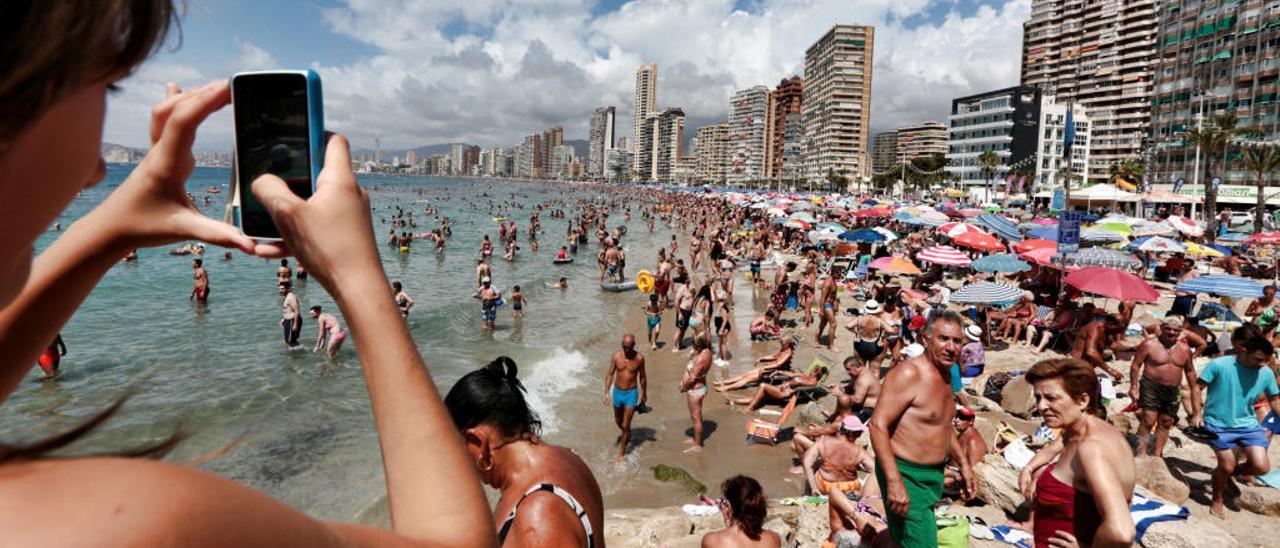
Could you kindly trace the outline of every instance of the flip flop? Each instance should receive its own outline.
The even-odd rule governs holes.
[[[1181,431],[1188,437],[1195,441],[1203,443],[1216,440],[1218,439],[1218,435],[1204,427],[1196,427],[1192,426],[1190,427],[1181,428]]]

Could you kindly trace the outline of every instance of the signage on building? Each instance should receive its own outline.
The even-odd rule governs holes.
[[[1082,214],[1077,212],[1064,212],[1059,216],[1058,237],[1058,242],[1057,249],[1059,254],[1065,254],[1074,253],[1079,250],[1079,241],[1080,235],[1079,230],[1081,222]]]

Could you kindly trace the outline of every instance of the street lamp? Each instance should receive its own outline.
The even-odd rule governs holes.
[[[1192,97],[1199,97],[1199,108],[1196,119],[1196,127],[1198,132],[1203,129],[1204,111],[1204,101],[1206,97],[1218,97],[1208,90],[1193,90]],[[1197,139],[1195,158],[1193,169],[1193,188],[1200,188],[1201,147]],[[1195,202],[1191,202],[1191,218],[1195,219]]]

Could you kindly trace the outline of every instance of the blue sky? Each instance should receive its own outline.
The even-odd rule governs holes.
[[[755,85],[775,86],[780,79],[803,71],[804,49],[835,23],[863,23],[877,27],[871,127],[878,131],[945,115],[951,98],[1017,83],[1021,25],[1029,11],[1030,0],[389,0],[188,0],[180,48],[156,54],[111,101],[105,140],[137,146],[145,143],[146,113],[170,79],[186,86],[226,77],[238,70],[274,68],[315,68],[324,78],[327,124],[365,147],[377,136],[389,148],[459,141],[509,147],[523,135],[561,124],[569,138],[583,137],[590,110],[607,104],[619,108],[618,135],[629,135],[633,71],[641,62],[659,62],[659,106],[681,106],[688,116],[688,132],[726,117],[729,96],[736,90]],[[202,129],[197,148],[225,150],[229,135],[229,115],[220,112]]]

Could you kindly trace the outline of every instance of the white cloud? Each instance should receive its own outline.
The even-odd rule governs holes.
[[[246,41],[240,43],[240,56],[233,64],[233,71],[249,71],[274,69],[281,68],[278,62],[269,52],[254,44]]]
[[[369,146],[378,135],[385,149],[454,141],[510,146],[522,136],[555,124],[564,125],[567,138],[583,138],[591,109],[605,104],[619,107],[618,135],[629,135],[633,71],[642,62],[655,61],[660,65],[658,106],[682,106],[694,126],[726,116],[729,95],[735,90],[759,84],[774,86],[783,78],[803,71],[804,50],[835,23],[859,23],[876,25],[871,129],[880,131],[929,118],[944,120],[953,97],[1017,84],[1022,23],[1028,17],[1030,0],[1011,0],[999,8],[983,7],[967,17],[953,11],[939,24],[905,28],[901,19],[926,9],[953,6],[954,0],[758,0],[749,12],[733,10],[733,0],[635,0],[613,13],[591,17],[594,0],[347,0],[343,6],[323,10],[324,19],[334,32],[370,45],[380,53],[350,64],[334,64],[320,58],[313,66],[324,78],[327,126],[348,134],[358,146]],[[270,54],[254,44],[240,42],[238,62],[258,67],[275,62]],[[223,128],[202,129],[201,144],[213,144]],[[134,81],[120,100],[137,100]],[[445,28],[469,30],[460,36],[446,36]],[[136,79],[153,72],[150,65]]]

